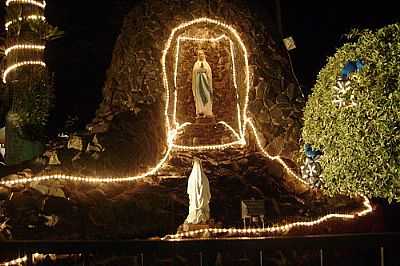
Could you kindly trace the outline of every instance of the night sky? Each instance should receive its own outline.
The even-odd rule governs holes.
[[[105,78],[106,71],[110,63],[113,47],[122,23],[123,17],[135,3],[140,1],[119,0],[83,1],[59,0],[49,0],[46,9],[46,16],[51,24],[57,26],[65,32],[65,36],[61,39],[49,43],[45,53],[49,69],[55,73],[56,96],[56,105],[51,122],[55,130],[62,128],[68,116],[80,118],[77,127],[81,128],[94,117],[96,109],[101,100],[101,93]],[[285,1],[281,1],[282,32],[284,37],[293,36],[297,45],[297,49],[290,51],[294,65],[295,72],[305,92],[309,93],[320,69],[324,66],[327,56],[333,55],[336,48],[341,46],[345,40],[342,35],[354,27],[375,29],[399,20],[399,13],[395,6],[395,1],[380,1],[373,4],[368,4],[364,1],[349,2],[331,1],[321,1],[317,4],[306,1]],[[272,14],[267,14],[275,4],[275,0],[253,0],[248,3],[255,12],[259,12],[262,17],[277,15],[274,9]],[[4,6],[0,14],[4,26]],[[4,27],[0,34],[4,37]]]

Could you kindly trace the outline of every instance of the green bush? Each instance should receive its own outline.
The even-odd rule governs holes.
[[[23,137],[32,140],[45,141],[47,136],[47,126],[50,113],[54,103],[53,81],[48,72],[44,69],[37,72],[35,79],[25,79],[14,83],[12,82],[7,83],[8,89],[13,94],[12,105],[9,114],[13,114],[14,121],[21,128]]]
[[[374,31],[367,30],[361,31],[354,31],[347,35],[351,41],[339,48],[333,57],[328,58],[327,64],[320,72],[312,93],[305,108],[304,116],[303,141],[323,150],[324,154],[320,160],[323,170],[322,179],[324,183],[324,191],[331,195],[339,193],[354,194],[362,193],[370,197],[379,197],[400,201],[400,73],[400,24],[396,23]],[[356,105],[349,107],[338,107],[333,101],[337,94],[335,86],[342,69],[349,60],[353,60],[362,59],[366,65],[359,71],[352,73],[349,77],[351,88],[343,97],[349,102],[351,97]]]

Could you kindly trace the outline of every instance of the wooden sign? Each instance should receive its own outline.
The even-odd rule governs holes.
[[[264,200],[243,200],[241,204],[242,218],[242,219],[255,216],[265,216],[265,207]]]

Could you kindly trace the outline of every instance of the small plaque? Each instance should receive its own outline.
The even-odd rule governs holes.
[[[243,219],[255,216],[265,216],[265,207],[264,200],[243,200],[241,204],[242,215],[242,219]]]
[[[291,37],[288,37],[284,39],[283,40],[285,46],[288,51],[295,49],[296,47],[294,39],[290,36]]]

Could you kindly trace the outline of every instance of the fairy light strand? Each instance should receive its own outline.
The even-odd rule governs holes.
[[[223,39],[228,39],[228,38],[225,34],[221,34],[220,36],[213,38],[200,38],[188,36],[184,36],[178,37],[182,40],[196,41],[205,42],[218,42]]]
[[[367,215],[373,211],[373,209],[367,197],[362,195],[363,201],[363,209],[359,211],[349,214],[331,213],[311,221],[300,221],[284,224],[280,224],[268,227],[262,228],[241,229],[237,228],[214,228],[200,229],[171,235],[167,235],[167,236],[161,239],[166,240],[178,240],[185,237],[193,237],[195,236],[200,237],[206,232],[215,234],[222,233],[233,235],[239,235],[239,237],[245,237],[260,236],[260,234],[275,233],[282,233],[290,231],[292,229],[302,227],[311,227],[316,226],[329,220],[336,219],[341,219],[348,220]]]
[[[45,46],[43,45],[25,44],[18,44],[10,47],[5,50],[5,55],[7,55],[13,51],[14,50],[37,50],[41,51],[45,49]]]
[[[178,150],[189,151],[206,151],[217,150],[221,150],[237,146],[243,146],[243,142],[242,140],[238,140],[236,141],[224,144],[212,145],[207,145],[189,146],[173,144],[172,145],[173,148]]]
[[[28,258],[27,256],[25,256],[15,259],[5,262],[0,263],[0,266],[9,266],[20,265],[27,262]]]
[[[45,1],[41,2],[32,0],[7,0],[6,2],[6,6],[8,6],[12,3],[19,4],[29,4],[37,6],[43,9],[45,9],[46,5],[46,3]]]
[[[271,160],[276,161],[278,161],[284,168],[288,174],[296,178],[297,180],[306,185],[309,186],[309,184],[298,176],[282,159],[280,156],[272,156],[264,149],[262,143],[261,145],[260,137],[259,137],[255,126],[253,122],[249,119],[248,118],[247,122],[252,130],[256,140],[256,143],[258,147],[264,155],[266,157]]]
[[[171,124],[168,113],[169,101],[169,84],[167,72],[166,65],[167,56],[173,40],[176,38],[179,45],[180,40],[186,40],[184,39],[204,41],[209,40],[216,41],[223,38],[226,38],[226,35],[222,35],[216,38],[199,38],[187,36],[182,36],[174,37],[177,35],[176,33],[192,25],[201,23],[205,23],[214,24],[228,30],[234,37],[243,51],[245,60],[245,84],[246,88],[245,103],[244,110],[242,110],[243,115],[242,116],[244,121],[246,121],[246,113],[249,91],[250,87],[249,78],[249,70],[247,56],[247,50],[238,33],[233,27],[222,22],[208,18],[204,17],[183,23],[173,29],[167,41],[164,49],[162,53],[161,64],[162,62],[163,79],[163,83],[166,90],[167,98],[166,97],[165,116],[167,121],[166,125],[167,131],[171,130],[170,125],[177,125],[176,118],[176,101],[173,107],[174,109],[172,117],[173,120]],[[214,145],[212,146],[197,146],[200,150],[219,149],[223,149],[229,147],[224,145]],[[240,141],[245,143],[244,134],[245,126],[243,122],[241,133],[242,141]],[[176,87],[176,73],[177,71],[174,71],[174,76],[173,78],[174,84]],[[174,101],[178,100],[177,99],[177,95],[175,91],[174,96]],[[175,66],[177,66],[177,59],[175,56]],[[191,146],[190,150],[195,150],[195,148]],[[175,55],[176,56],[179,54],[177,49]],[[234,71],[234,75],[236,75],[236,71]],[[185,147],[183,148],[187,149],[190,147]],[[174,145],[179,147],[181,145]]]
[[[237,90],[238,86],[237,87],[236,74],[235,58],[234,55],[234,45],[232,41],[232,40],[229,39],[230,45],[231,58],[232,62],[233,74],[233,79],[235,90]]]
[[[17,265],[19,266],[26,263],[28,260],[28,256],[26,255],[22,257],[21,257],[5,262],[0,262],[0,266],[10,266]],[[55,254],[48,254],[34,253],[30,256],[32,256],[32,263],[35,264],[36,264],[42,261],[47,257],[49,256],[53,256],[57,258],[57,255]],[[81,254],[78,255],[81,256]]]
[[[178,68],[180,51],[180,45],[181,41],[185,41],[206,42],[218,42],[224,39],[228,40],[230,44],[230,48],[233,64],[232,73],[234,82],[234,86],[237,92],[236,74],[236,70],[234,62],[235,61],[233,49],[233,43],[230,38],[225,35],[224,33],[219,36],[214,38],[200,38],[188,36],[178,36],[176,43],[174,71],[174,95],[173,118],[173,124],[176,125],[178,124],[176,116],[177,110],[177,103],[178,99],[177,86]],[[218,145],[215,145],[215,149],[222,149],[224,148]],[[241,122],[239,119],[239,133],[241,130]],[[239,97],[236,92],[237,99]],[[237,135],[236,131],[234,134]],[[239,105],[236,106],[239,107]]]
[[[219,121],[218,123],[223,125],[229,129],[234,135],[239,142],[241,139],[241,137],[229,124],[224,121]]]
[[[244,146],[246,143],[240,137],[237,133],[230,125],[223,121],[221,121],[217,122],[225,126],[228,130],[233,132],[233,133],[237,139],[238,140],[229,143],[216,145],[202,145],[194,146],[180,145],[176,144],[172,141],[170,144],[172,147],[174,149],[186,151],[206,151],[217,150],[221,150],[229,148],[236,146]],[[179,126],[179,130],[183,129],[187,126],[191,124],[190,122],[187,122]]]
[[[143,179],[149,176],[155,175],[157,171],[161,168],[168,158],[171,151],[170,147],[167,152],[160,162],[154,167],[147,172],[136,176],[120,177],[92,177],[88,176],[84,177],[72,176],[61,174],[46,175],[19,179],[13,180],[6,180],[0,181],[0,185],[11,186],[33,182],[47,181],[52,180],[61,180],[78,182],[97,183],[114,183],[127,182],[138,181]]]
[[[6,79],[9,73],[14,70],[20,67],[28,65],[37,65],[41,66],[46,67],[46,66],[45,62],[38,60],[36,61],[22,61],[14,64],[8,67],[7,68],[4,72],[3,75],[3,83],[6,83],[7,81]]]
[[[177,75],[174,75],[174,97],[173,116],[173,122],[176,128],[177,122],[176,116],[177,110],[177,89]],[[176,48],[175,63],[174,68],[174,73],[177,73],[178,63],[179,59],[180,41],[182,39],[178,38],[177,41]]]
[[[32,21],[39,20],[44,21],[47,19],[44,16],[40,15],[30,15],[28,16],[20,17],[16,20],[11,20],[6,22],[5,24],[5,28],[8,32],[8,30],[11,25],[20,21],[27,20],[34,20]]]
[[[7,77],[11,71],[15,71],[17,68],[30,65],[32,66],[36,65],[46,67],[45,61],[39,60],[26,60],[24,61],[20,61],[8,66],[3,73],[2,79],[3,83],[7,83]],[[34,44],[17,44],[6,49],[5,53],[6,57],[11,52],[15,50],[33,50],[44,51],[44,45]],[[28,4],[40,7],[44,9],[46,5],[45,1],[41,2],[33,0],[6,0],[6,7],[13,3],[18,4]],[[17,20],[13,20],[9,21],[5,24],[6,30],[8,31],[10,25],[19,21],[25,20],[41,20],[45,21],[45,17],[41,15],[30,15],[28,16],[20,16]]]

